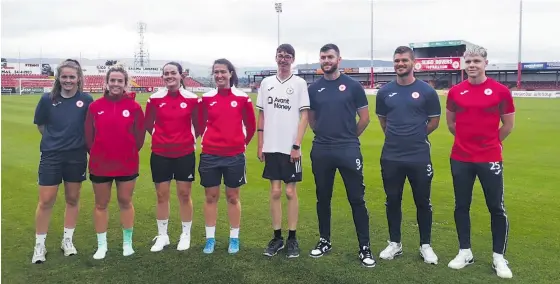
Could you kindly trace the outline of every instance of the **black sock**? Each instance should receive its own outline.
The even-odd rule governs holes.
[[[274,238],[279,239],[283,238],[282,237],[281,233],[281,229],[277,229],[279,230],[274,230]]]
[[[288,239],[295,239],[296,237],[296,230],[289,230],[289,234]]]

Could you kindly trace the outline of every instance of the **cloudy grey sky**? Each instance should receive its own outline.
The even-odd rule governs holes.
[[[81,54],[85,58],[132,58],[139,39],[135,24],[141,20],[147,23],[146,44],[152,59],[179,60],[208,65],[216,58],[225,57],[242,66],[255,66],[274,65],[274,51],[277,44],[277,16],[273,0],[42,0],[2,0],[1,15],[1,57],[17,57],[19,51],[22,58],[39,56],[42,50],[43,57],[77,57]],[[415,42],[460,39],[484,46],[489,50],[490,62],[517,62],[519,0],[374,0],[374,58],[387,60],[396,46]],[[317,62],[319,46],[329,42],[339,44],[343,58],[370,59],[370,0],[283,0],[283,12],[280,19],[281,41],[293,44],[296,49],[296,63]],[[523,61],[560,61],[560,38],[557,33],[557,23],[560,12],[560,0],[524,0],[523,33]]]

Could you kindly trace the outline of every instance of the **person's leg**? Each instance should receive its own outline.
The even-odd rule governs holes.
[[[158,230],[158,234],[154,239],[154,243],[150,250],[153,252],[157,252],[163,250],[165,246],[170,244],[168,233],[167,233],[169,217],[169,209],[170,187],[171,181],[173,177],[173,173],[171,170],[171,159],[158,155],[152,152],[150,158],[150,165],[152,176],[152,180],[155,186],[157,200],[156,207],[156,221]]]
[[[473,187],[476,177],[476,171],[473,163],[462,162],[450,159],[451,170],[453,181],[455,200],[455,207],[454,216],[459,243],[459,253],[454,259],[449,262],[448,267],[455,269],[460,269],[474,262],[474,258],[471,251],[470,232],[471,227],[470,218],[470,207],[472,200]]]
[[[310,156],[316,189],[316,194],[317,202],[316,206],[318,221],[320,238],[316,246],[311,250],[310,255],[312,257],[320,257],[331,250],[332,246],[330,241],[331,225],[331,201],[333,192],[333,188],[336,170],[336,165],[333,164],[332,155],[328,150],[323,150],[312,148]]]
[[[497,162],[483,163],[477,163],[477,172],[484,194],[486,202],[491,218],[491,226],[493,245],[493,267],[499,277],[506,278],[510,278],[513,276],[511,271],[508,266],[508,262],[504,257],[507,247],[509,224],[504,203],[503,163],[500,161]]]
[[[192,183],[195,179],[195,154],[191,152],[191,154],[178,158],[174,160],[173,170],[176,181],[177,193],[179,204],[180,218],[182,222],[182,231],[179,242],[177,246],[177,250],[182,251],[190,248],[192,220],[193,220],[193,207],[191,195],[192,187]]]
[[[132,200],[134,190],[136,182],[137,174],[132,176],[124,177],[120,177],[116,179],[118,204],[120,209],[120,217],[123,230],[123,256],[128,256],[134,254],[134,251],[132,245],[132,237],[133,233],[134,221],[135,212]]]
[[[283,155],[282,171],[283,175],[283,179],[285,183],[288,213],[287,215],[288,223],[288,238],[286,244],[286,256],[289,258],[294,258],[299,256],[300,250],[296,235],[299,212],[299,203],[297,191],[297,183],[302,181],[302,162],[301,158],[291,163],[289,155]]]
[[[230,223],[230,239],[228,252],[232,254],[239,252],[239,235],[241,216],[241,204],[239,196],[240,187],[246,184],[246,163],[244,154],[241,154],[234,157],[229,157],[224,160],[224,170],[223,174],[224,178],[224,183],[226,187],[226,194],[228,215]]]
[[[417,222],[419,227],[420,241],[420,253],[426,263],[433,264],[437,264],[438,258],[431,246],[432,215],[431,194],[431,185],[434,174],[433,166],[430,161],[429,163],[411,163],[407,164],[407,174],[412,190],[413,196],[417,211]]]
[[[220,193],[220,186],[222,178],[222,173],[219,162],[219,157],[201,153],[199,167],[200,183],[205,189],[205,201],[203,211],[204,211],[206,238],[206,244],[203,252],[208,254],[213,253],[215,246],[215,229],[218,211],[217,204]]]
[[[282,176],[280,160],[280,153],[264,153],[264,167],[262,177],[270,181],[269,203],[273,233],[273,238],[268,243],[263,253],[266,256],[275,256],[280,250],[284,248],[284,241],[281,230],[282,220],[282,204],[281,200],[282,194],[282,187],[281,180]]]
[[[57,152],[42,152],[38,170],[39,199],[35,215],[35,223],[36,239],[33,256],[32,257],[32,263],[41,263],[46,261],[46,255],[47,251],[45,247],[45,242],[51,218],[52,209],[56,200],[59,185],[62,183],[62,158]]]
[[[95,204],[94,217],[94,225],[97,234],[98,246],[97,250],[93,257],[95,259],[101,259],[105,258],[107,250],[108,250],[107,241],[108,213],[108,205],[110,201],[112,184],[113,179],[111,178],[98,177],[90,174],[90,181],[91,179],[94,193]]]
[[[77,254],[77,251],[73,244],[73,235],[76,225],[79,212],[79,201],[82,182],[86,180],[87,160],[87,152],[81,150],[77,151],[70,151],[65,154],[62,171],[64,183],[66,206],[65,211],[64,232],[61,244],[61,248],[66,256]]]
[[[401,233],[402,211],[401,207],[402,201],[403,189],[406,178],[406,172],[401,162],[382,160],[380,162],[383,186],[386,196],[386,200],[385,204],[386,208],[386,216],[388,224],[389,236],[389,244],[384,250],[380,252],[379,257],[386,260],[390,260],[397,256],[402,255]]]

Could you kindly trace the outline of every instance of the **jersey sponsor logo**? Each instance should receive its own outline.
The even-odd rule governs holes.
[[[163,104],[162,102],[159,106],[160,108],[166,105],[165,101]]]
[[[104,112],[105,111],[100,111],[99,110],[98,115],[102,115]]]
[[[216,104],[218,102],[214,101],[212,102],[208,105],[212,106]]]
[[[272,91],[270,90],[274,89],[274,86],[271,87],[266,90],[268,91]]]
[[[460,95],[463,95],[469,92],[470,91],[467,90],[460,92]]]
[[[130,112],[127,110],[123,110],[122,114],[124,118],[125,117],[129,117],[130,116]]]
[[[291,86],[287,88],[286,91],[287,94],[290,95],[294,93],[294,90]]]
[[[393,93],[389,94],[389,97],[392,97],[398,94],[399,93],[394,92],[396,93]]]
[[[184,109],[188,106],[187,105],[185,102],[182,102],[180,105],[181,108]]]
[[[339,87],[340,92],[341,91],[345,91],[346,90],[346,86],[343,84],[342,83]]]
[[[76,102],[76,106],[80,108],[83,107],[84,104],[83,101],[79,100]]]
[[[236,107],[237,106],[237,102],[236,101],[232,101],[231,103],[231,107]]]
[[[418,92],[414,92],[411,94],[412,98],[417,99],[418,99],[420,95]]]
[[[318,92],[321,92],[326,89],[324,87],[320,89],[319,88]]]
[[[490,89],[488,88],[484,90],[484,94],[488,96],[492,94],[494,92]]]
[[[291,108],[290,103],[290,99],[276,98],[275,96],[274,98],[269,96],[267,99],[268,104],[274,105],[273,106],[273,108],[285,110],[288,110],[288,112]]]

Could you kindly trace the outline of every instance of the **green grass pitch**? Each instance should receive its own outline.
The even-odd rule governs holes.
[[[227,243],[229,232],[223,192],[220,199],[219,216],[216,233],[217,245],[214,255],[204,255],[203,189],[199,185],[198,173],[192,192],[194,211],[191,249],[181,253],[175,250],[181,228],[178,211],[178,203],[173,192],[169,230],[172,245],[160,253],[149,252],[153,238],[157,233],[155,214],[156,197],[149,170],[150,136],[141,152],[141,169],[134,196],[136,215],[133,240],[136,254],[126,258],[122,256],[122,234],[114,192],[111,201],[108,237],[109,251],[105,260],[95,262],[92,257],[96,247],[96,237],[92,222],[93,194],[89,180],[84,183],[81,195],[79,220],[74,238],[78,256],[64,257],[59,248],[63,228],[64,192],[60,189],[47,240],[47,262],[40,265],[31,265],[34,240],[34,215],[38,198],[36,182],[40,135],[33,123],[33,112],[39,96],[2,96],[2,238],[2,281],[8,283],[300,283],[496,283],[499,279],[491,268],[492,252],[489,214],[478,181],[475,187],[472,208],[472,243],[476,263],[459,271],[450,270],[446,264],[457,254],[458,244],[453,217],[454,200],[448,159],[452,140],[442,116],[440,128],[431,135],[433,163],[435,170],[432,193],[433,215],[433,247],[440,258],[436,267],[422,262],[418,250],[418,235],[414,203],[407,183],[403,200],[403,256],[391,261],[378,260],[378,254],[387,244],[388,235],[384,204],[384,194],[380,179],[379,158],[383,137],[374,113],[375,96],[370,97],[371,123],[361,138],[366,188],[366,200],[370,215],[371,245],[379,264],[373,269],[362,268],[357,258],[357,241],[351,214],[341,179],[337,173],[332,204],[332,232],[333,252],[319,259],[309,258],[308,253],[318,238],[315,191],[309,158],[312,132],[308,129],[303,146],[304,180],[299,186],[300,217],[298,235],[302,251],[299,258],[287,260],[282,253],[272,259],[262,256],[262,250],[272,236],[268,200],[268,182],[261,178],[263,166],[256,158],[256,138],[247,148],[248,182],[241,190],[242,220],[240,233],[241,251],[236,255],[227,255]],[[505,143],[505,203],[510,223],[509,244],[507,256],[514,276],[510,283],[557,283],[560,252],[558,174],[560,167],[560,126],[557,113],[560,109],[560,100],[544,99],[516,99],[517,111],[516,128]],[[144,105],[148,94],[142,94],[136,99]],[[441,97],[442,107],[445,97]]]

